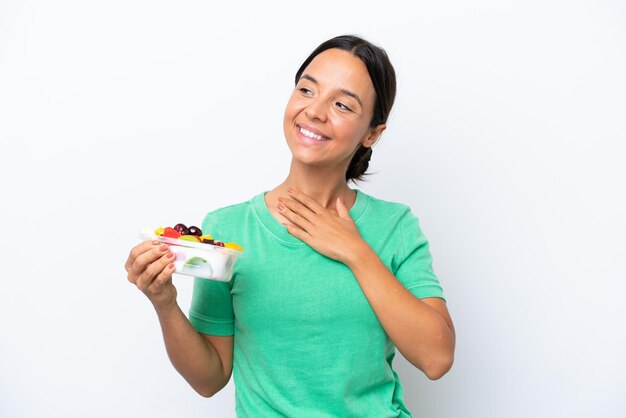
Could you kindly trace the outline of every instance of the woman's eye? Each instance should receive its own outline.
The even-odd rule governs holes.
[[[340,108],[344,110],[352,111],[349,107],[344,104],[340,102],[337,102],[336,105]]]

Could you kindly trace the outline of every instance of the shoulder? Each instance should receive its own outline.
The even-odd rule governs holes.
[[[382,199],[367,195],[368,199],[368,206],[360,224],[370,232],[375,231],[376,234],[383,236],[387,234],[394,236],[403,241],[410,237],[421,240],[423,234],[420,225],[419,219],[409,205],[401,202]]]
[[[258,196],[255,196],[250,199],[242,202],[236,203],[218,208],[211,211],[206,214],[202,223],[203,227],[202,229],[213,229],[218,226],[221,227],[227,227],[238,224],[241,224],[241,220],[249,214],[253,206],[253,200]]]
[[[368,201],[367,212],[380,218],[388,219],[397,221],[415,217],[409,205],[401,202],[382,199],[366,194],[364,192],[358,191],[365,196]]]
[[[247,212],[250,208],[252,203],[252,199],[245,201],[218,208],[212,211],[207,214],[215,217],[219,217],[226,218],[230,216],[236,215]]]

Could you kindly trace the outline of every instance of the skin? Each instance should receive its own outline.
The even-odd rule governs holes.
[[[360,145],[371,147],[385,130],[385,124],[370,127],[375,99],[375,91],[365,65],[360,59],[343,50],[333,49],[320,53],[305,69],[286,106],[283,123],[285,138],[292,154],[289,174],[283,182],[265,195],[266,204],[272,214],[295,236],[323,255],[343,263],[350,268],[385,331],[405,358],[432,379],[438,379],[450,369],[454,357],[455,335],[453,324],[444,301],[438,298],[419,299],[404,288],[362,238],[348,211],[356,201],[356,193],[349,188],[345,176],[350,160]],[[200,395],[210,397],[224,387],[231,378],[233,358],[233,337],[219,337],[197,333],[177,303],[176,290],[171,279],[173,271],[173,255],[165,245],[147,240],[133,248],[125,264],[129,280],[148,297],[157,312],[169,358],[176,369]],[[325,141],[313,141],[302,134],[301,127],[323,136]]]

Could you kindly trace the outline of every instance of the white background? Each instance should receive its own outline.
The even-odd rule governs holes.
[[[626,194],[626,7],[621,1],[448,1],[403,3],[359,1],[170,2],[131,0],[105,2],[2,0],[0,4],[0,204],[3,240],[0,303],[0,417],[234,417],[233,382],[213,398],[203,399],[191,390],[168,362],[155,314],[148,300],[127,281],[123,265],[141,227],[199,222],[208,210],[243,201],[280,183],[287,174],[290,156],[282,134],[282,115],[299,64],[321,41],[344,32],[361,35],[386,49],[398,72],[399,92],[388,128],[374,152],[369,180],[359,187],[376,197],[410,204],[430,241],[435,270],[444,287],[458,336],[455,366],[444,378],[433,383],[399,357],[397,365],[406,390],[406,402],[417,418],[626,417],[625,316]],[[176,275],[182,308],[188,310],[192,280]]]

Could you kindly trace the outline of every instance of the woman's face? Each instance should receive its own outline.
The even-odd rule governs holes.
[[[369,126],[372,118],[375,98],[375,91],[365,64],[357,57],[346,51],[338,49],[330,49],[318,54],[304,70],[287,104],[284,117],[284,131],[287,142],[294,158],[305,164],[323,166],[336,166],[345,172],[354,153],[360,144],[368,147],[372,145],[384,128],[384,124],[372,130]]]

